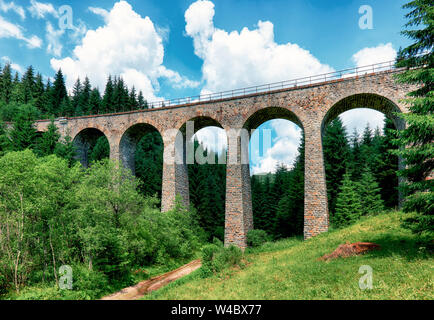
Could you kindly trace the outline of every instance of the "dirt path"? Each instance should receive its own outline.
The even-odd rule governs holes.
[[[118,292],[102,298],[101,300],[134,300],[138,299],[142,297],[146,294],[150,292],[158,289],[174,281],[187,275],[200,268],[201,264],[200,260],[195,260],[177,269],[164,274],[139,283],[137,285],[126,288]]]

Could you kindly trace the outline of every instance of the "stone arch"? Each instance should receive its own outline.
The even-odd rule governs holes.
[[[96,128],[90,127],[92,128],[86,128],[78,132],[73,139],[73,144],[75,145],[77,154],[76,158],[84,167],[88,167],[90,163],[89,162],[89,153],[96,144],[98,139],[101,137],[105,137],[109,141],[106,135],[100,130]]]
[[[251,114],[243,124],[243,128],[248,130],[249,132],[257,128],[262,124],[268,121],[276,119],[281,119],[288,120],[296,124],[301,128],[304,129],[303,123],[299,117],[292,111],[288,109],[281,107],[267,107],[258,110]]]
[[[194,133],[196,133],[200,130],[206,127],[218,127],[223,129],[223,127],[220,123],[220,122],[213,118],[212,117],[203,115],[204,116],[197,116],[190,118],[183,123],[179,130],[180,131],[184,134],[186,134],[189,122],[192,122],[194,126]]]
[[[384,114],[394,122],[397,129],[403,129],[405,126],[405,122],[394,114],[406,112],[404,111],[393,101],[381,95],[372,93],[360,93],[350,95],[341,99],[331,106],[328,110],[322,121],[321,128],[321,132],[323,133],[328,124],[339,115],[350,110],[360,108],[366,108],[378,111]]]
[[[192,137],[199,131],[207,127],[216,127],[224,129],[221,123],[215,119],[209,116],[202,115],[190,118],[184,122],[178,130],[178,134],[176,139],[175,148],[175,156],[179,163],[190,164],[194,161],[194,151]]]
[[[342,98],[336,102],[330,107],[322,120],[321,127],[321,136],[323,137],[328,124],[341,114],[347,111],[360,108],[372,109],[382,113],[394,123],[396,129],[399,130],[405,129],[405,121],[396,114],[407,112],[403,107],[391,99],[382,95],[375,93],[358,93],[356,94],[351,94]],[[402,191],[398,190],[398,198],[399,206],[402,205],[403,196]],[[398,168],[401,169],[405,166],[402,157],[398,157]],[[398,177],[398,184],[402,184],[404,180],[400,177]]]
[[[136,123],[125,130],[121,137],[119,147],[120,159],[124,167],[129,168],[134,175],[135,173],[135,154],[138,142],[143,138],[145,134],[153,132],[157,132],[161,135],[160,131],[154,126],[148,123]]]

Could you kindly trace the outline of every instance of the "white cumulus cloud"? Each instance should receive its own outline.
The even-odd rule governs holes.
[[[227,136],[225,130],[221,128],[215,127],[207,127],[198,131],[193,138],[195,138],[201,143],[209,149],[215,152],[219,153],[222,151],[227,149]]]
[[[38,37],[34,35],[29,37],[24,36],[22,27],[9,22],[2,17],[0,15],[0,38],[15,38],[26,42],[28,48],[40,48],[42,45],[42,40]]]
[[[65,32],[65,30],[63,29],[56,30],[49,21],[48,23],[47,21],[46,30],[46,38],[48,43],[47,48],[47,52],[55,56],[61,56],[63,46],[60,40],[60,38]]]
[[[0,10],[6,13],[11,10],[17,14],[22,18],[20,19],[24,19],[26,18],[25,11],[23,7],[19,5],[16,5],[13,1],[11,2],[5,2],[4,0],[0,0]]]
[[[110,13],[106,10],[102,8],[94,7],[89,7],[88,10],[93,13],[100,16],[105,20],[108,18],[109,14]]]
[[[30,1],[31,5],[27,8],[33,17],[39,19],[43,19],[47,17],[47,15],[51,15],[55,17],[59,17],[59,13],[58,12],[51,3],[44,3],[33,0]]]
[[[51,59],[51,65],[53,69],[61,68],[66,76],[67,87],[71,88],[77,77],[84,78],[87,74],[93,83],[103,90],[109,74],[122,76],[129,87],[135,86],[136,90],[142,90],[145,97],[148,101],[157,99],[156,92],[159,88],[158,79],[163,76],[176,85],[195,86],[199,83],[190,82],[176,72],[163,67],[164,49],[162,38],[149,17],[144,18],[134,11],[130,4],[125,1],[118,1],[110,11],[94,8],[90,9],[93,13],[103,14],[105,25],[94,30],[88,30],[82,39],[80,44],[75,47],[72,56],[61,59]]]
[[[352,61],[355,63],[356,67],[366,66],[379,63],[392,61],[396,59],[397,55],[397,51],[393,47],[391,42],[386,44],[381,44],[375,47],[369,47],[362,49],[356,53],[352,57]]]
[[[203,79],[206,83],[202,93],[216,92],[224,90],[287,80],[312,75],[335,71],[330,66],[323,64],[308,51],[293,43],[277,44],[274,39],[274,25],[269,21],[259,21],[256,28],[251,30],[246,27],[240,31],[225,31],[214,26],[214,4],[210,1],[204,1],[200,0],[193,3],[185,13],[186,27],[186,34],[192,38],[194,43],[195,54],[203,60]]]
[[[252,164],[251,171],[252,174],[258,174],[271,172],[275,172],[277,165],[284,165],[290,168],[294,163],[298,154],[298,150],[301,140],[301,129],[295,124],[287,120],[277,119],[270,121],[270,125],[276,136],[272,141],[265,141],[272,135],[264,133],[263,127],[258,128],[252,135],[250,148]],[[262,132],[262,140],[258,137]],[[262,142],[262,146],[258,146],[260,142]],[[260,149],[263,154],[260,154]]]

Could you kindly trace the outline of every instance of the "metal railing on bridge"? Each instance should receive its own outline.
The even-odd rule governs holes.
[[[265,93],[277,90],[296,88],[302,86],[306,86],[323,83],[330,81],[343,79],[372,73],[376,73],[395,69],[395,60],[391,61],[385,62],[359,67],[351,68],[333,72],[312,76],[262,85],[208,94],[166,100],[162,100],[148,103],[148,108],[157,108],[174,106],[202,102],[213,102],[211,101],[226,99],[260,93]]]

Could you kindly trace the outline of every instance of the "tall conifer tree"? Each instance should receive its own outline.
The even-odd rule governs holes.
[[[402,148],[397,153],[405,159],[406,168],[400,171],[400,175],[406,178],[407,182],[404,187],[404,191],[407,197],[403,207],[405,211],[418,213],[415,217],[407,221],[407,226],[417,233],[430,235],[431,239],[434,234],[434,143],[434,89],[434,8],[431,0],[414,0],[406,4],[403,8],[412,10],[405,17],[409,19],[402,34],[414,41],[411,45],[400,51],[397,66],[407,69],[402,73],[397,75],[397,80],[402,83],[414,84],[418,86],[416,90],[410,93],[407,102],[410,113],[399,115],[407,122],[407,129],[398,132],[397,144]]]

